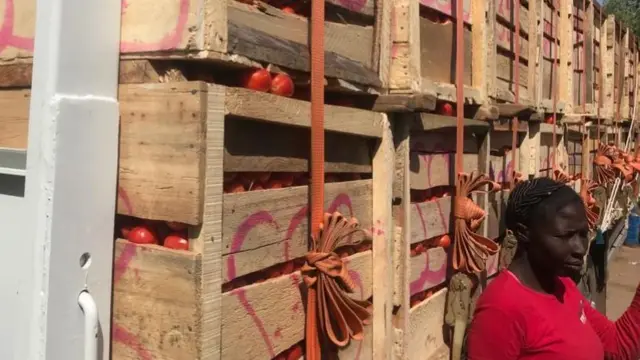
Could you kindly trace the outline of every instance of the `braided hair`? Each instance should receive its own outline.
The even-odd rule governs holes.
[[[514,234],[520,243],[523,235],[520,230],[521,226],[528,228],[535,226],[537,221],[546,220],[548,216],[552,216],[561,208],[574,201],[582,203],[582,199],[573,189],[566,185],[547,177],[543,177],[521,182],[511,191],[506,208],[505,221],[506,228]]]

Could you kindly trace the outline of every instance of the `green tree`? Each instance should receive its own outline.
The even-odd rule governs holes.
[[[631,28],[633,32],[636,36],[640,36],[640,0],[606,0],[604,4],[605,13],[617,16],[615,17],[621,20],[623,24]]]

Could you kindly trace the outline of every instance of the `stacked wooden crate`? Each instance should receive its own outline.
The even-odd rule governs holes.
[[[115,259],[114,266],[113,349],[114,359],[298,359],[303,356],[306,298],[299,270],[309,249],[308,219],[310,133],[308,7],[277,2],[248,4],[240,1],[132,0],[123,3],[119,100],[121,112],[120,147]],[[336,96],[334,92],[368,93],[381,91],[387,77],[390,2],[354,2],[328,1],[325,29],[327,101],[345,106],[325,105],[326,173],[325,208],[358,219],[363,228],[371,232],[373,240],[340,251],[358,288],[353,297],[373,300],[373,319],[364,339],[338,351],[340,359],[367,359],[391,352],[391,248],[391,187],[393,167],[393,145],[389,122],[384,114],[348,106],[361,100]],[[0,100],[6,109],[0,117],[0,147],[26,148],[35,0],[16,3],[13,8],[14,30],[20,40],[5,44],[0,53]],[[239,87],[242,77],[261,67],[274,74],[287,73],[297,86],[293,98]],[[141,244],[126,240],[141,227],[151,231],[159,244]],[[188,250],[171,249],[163,241],[169,233],[188,240]],[[14,2],[4,0],[5,9]]]

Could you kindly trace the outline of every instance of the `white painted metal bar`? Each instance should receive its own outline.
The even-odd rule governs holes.
[[[0,276],[0,360],[84,360],[92,345],[85,346],[85,321],[89,321],[78,304],[80,292],[87,289],[95,301],[99,326],[96,346],[99,358],[108,360],[110,351],[111,282],[113,247],[113,227],[116,193],[119,114],[117,98],[118,64],[120,31],[121,1],[83,0],[37,0],[33,75],[26,163],[26,170],[18,165],[19,153],[3,149],[0,179],[1,185],[11,184],[8,190],[0,186],[0,225],[4,251],[0,252],[0,264],[4,276]],[[22,24],[29,24],[32,19],[19,18]],[[6,0],[0,0],[8,8]]]
[[[82,291],[78,298],[78,303],[83,312],[85,317],[84,328],[84,360],[96,360],[101,358],[98,354],[99,319],[97,306],[91,294],[87,291]]]

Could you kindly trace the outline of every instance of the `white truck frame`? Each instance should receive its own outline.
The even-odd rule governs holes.
[[[113,227],[116,197],[119,114],[117,94],[121,7],[120,1],[78,0],[37,0],[37,12],[32,92],[27,152],[10,149],[0,149],[0,226],[4,248],[0,253],[0,264],[4,275],[0,277],[0,360],[57,360],[108,359],[110,354],[111,290],[113,247]]]

